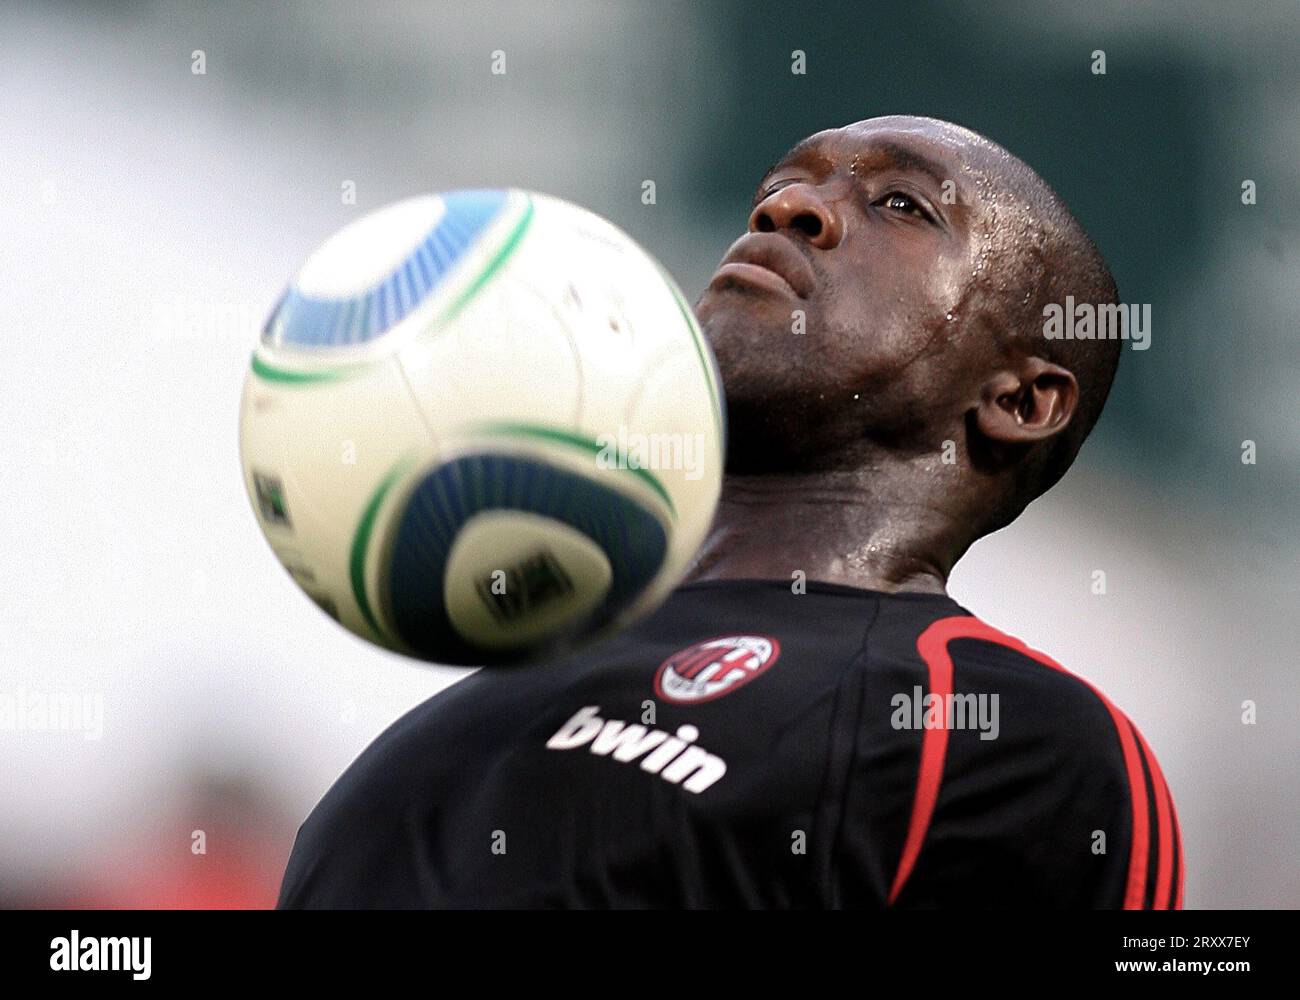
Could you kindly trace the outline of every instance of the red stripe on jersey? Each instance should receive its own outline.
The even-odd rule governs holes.
[[[949,731],[946,725],[940,728],[923,730],[919,772],[907,837],[888,898],[888,906],[894,903],[911,873],[927,833],[940,789]],[[976,621],[970,618],[951,618],[932,623],[917,640],[918,649],[928,668],[930,694],[937,695],[947,705],[947,695],[952,693],[953,665],[945,647],[952,637],[946,635],[947,630],[937,628],[947,622]]]
[[[947,648],[952,641],[965,638],[987,641],[1008,648],[1085,684],[1102,702],[1110,714],[1118,734],[1130,788],[1133,828],[1124,904],[1124,909],[1139,909],[1143,906],[1149,854],[1149,820],[1146,803],[1146,785],[1138,749],[1127,720],[1102,692],[1086,680],[1076,676],[1052,659],[972,616],[954,616],[934,621],[917,639],[917,649],[929,672],[931,693],[945,696],[952,692],[952,660]],[[913,869],[927,834],[938,797],[947,745],[947,728],[924,730],[917,785],[908,832],[888,900],[889,905],[895,902]]]
[[[1157,883],[1152,909],[1169,909],[1173,904],[1170,895],[1174,854],[1173,835],[1172,797],[1158,762],[1142,734],[1137,728],[1133,727],[1151,771],[1157,805],[1158,843]],[[1181,879],[1181,861],[1180,857],[1180,883]]]

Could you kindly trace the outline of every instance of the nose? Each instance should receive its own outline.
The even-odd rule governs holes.
[[[780,188],[761,201],[750,214],[748,229],[752,232],[774,232],[784,230],[793,237],[803,239],[820,249],[830,249],[838,245],[844,234],[844,222],[838,210],[820,194],[816,186],[805,183],[797,183]]]

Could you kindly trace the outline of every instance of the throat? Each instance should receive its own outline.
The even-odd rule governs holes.
[[[803,579],[887,592],[946,593],[947,574],[966,546],[958,543],[951,517],[934,507],[916,502],[916,485],[887,484],[881,477],[860,471],[790,475],[727,476],[714,525],[687,578],[692,581],[714,579]]]

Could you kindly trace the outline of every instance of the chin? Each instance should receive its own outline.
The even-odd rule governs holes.
[[[788,314],[784,312],[776,316],[762,316],[757,313],[729,310],[699,313],[702,331],[713,352],[724,387],[728,394],[736,392],[751,396],[764,397],[781,392],[786,388],[780,384],[788,374],[783,368],[789,365],[789,350],[782,350],[784,339],[791,337]]]
[[[769,343],[772,336],[792,336],[792,311],[797,308],[809,311],[806,303],[795,304],[792,300],[773,295],[770,291],[737,283],[708,288],[697,302],[695,312],[700,325],[710,340],[738,338]]]

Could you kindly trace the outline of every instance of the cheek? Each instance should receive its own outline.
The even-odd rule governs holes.
[[[827,375],[839,383],[859,382],[884,374],[901,366],[913,350],[916,325],[914,318],[917,311],[888,298],[866,296],[859,292],[838,298],[815,333],[818,349],[825,355]]]
[[[825,347],[836,368],[848,373],[851,378],[877,382],[902,375],[921,358],[941,349],[948,338],[955,335],[959,325],[956,316],[950,321],[946,317],[952,306],[946,292],[946,283],[926,275],[923,283],[909,270],[900,266],[884,274],[878,274],[875,282],[841,283],[828,301]]]

